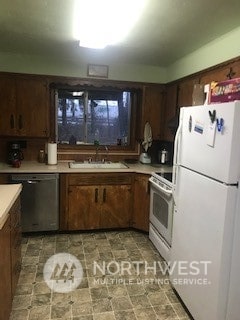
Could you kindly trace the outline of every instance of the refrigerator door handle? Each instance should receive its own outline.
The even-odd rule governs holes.
[[[174,172],[175,177],[174,180],[175,180],[173,186],[172,193],[174,205],[177,206],[177,198],[178,200],[177,193],[177,183],[179,171],[179,166],[173,166],[175,167]]]
[[[179,159],[180,141],[181,134],[182,130],[183,123],[183,116],[184,108],[181,108],[179,118],[179,125],[175,136],[174,145],[174,150],[173,165],[178,165]]]
[[[179,157],[180,143],[180,139],[182,128],[182,119],[183,107],[182,110],[180,112],[179,126],[176,133],[174,144],[174,149],[173,168],[173,180],[172,178],[173,186],[173,198],[175,205],[176,203],[176,188],[178,168]]]

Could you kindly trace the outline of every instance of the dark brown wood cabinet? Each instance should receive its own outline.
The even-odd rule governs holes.
[[[224,81],[229,79],[229,77],[234,78],[240,77],[240,61],[235,61],[223,65],[219,67],[202,74],[200,77],[200,83],[203,84],[207,84],[212,82],[213,81]]]
[[[21,269],[21,217],[21,213],[20,198],[18,198],[12,207],[10,211],[11,225],[11,269],[12,279],[11,284],[12,292],[14,295],[18,281]]]
[[[4,135],[9,136],[14,135],[16,134],[15,125],[16,102],[16,94],[15,79],[12,77],[1,76],[0,79],[0,111],[1,109],[0,118],[0,135]]]
[[[191,79],[186,79],[178,84],[178,94],[177,103],[177,107],[183,107],[192,106],[193,102],[193,92],[194,84],[198,83],[200,79],[196,78],[189,78]]]
[[[150,85],[148,86],[144,86],[143,91],[142,112],[141,119],[140,134],[140,138],[143,139],[144,130],[145,122],[149,122],[151,126],[153,139],[156,140],[162,139],[163,135],[164,110],[164,86],[160,85]]]
[[[47,81],[43,79],[17,77],[1,75],[0,80],[0,108],[1,112],[0,121],[0,136],[33,137],[49,137],[49,94]]]
[[[100,220],[101,208],[98,202],[98,186],[89,186],[73,185],[68,187],[68,230],[81,230],[98,229],[100,224]]]
[[[5,319],[9,319],[10,314],[11,310],[12,299],[11,280],[11,257],[10,244],[11,240],[10,225],[10,216],[9,216],[3,227],[0,231],[0,244],[1,248],[0,253],[0,319],[4,320]]]
[[[125,228],[130,226],[130,222],[132,211],[132,175],[124,173],[101,173],[93,174],[89,173],[83,174],[68,174],[63,177],[61,184],[62,188],[67,188],[65,193],[62,189],[61,195],[66,198],[61,201],[65,208],[61,211],[61,229],[70,230],[89,230],[96,229],[119,228]]]
[[[109,185],[101,186],[100,191],[100,196],[102,193],[102,205],[100,219],[100,228],[125,228],[130,226],[131,211],[132,205],[132,194],[131,196],[132,186],[130,185],[125,185]]]
[[[176,115],[177,109],[177,99],[178,89],[177,84],[172,84],[167,86],[166,87],[166,97],[165,101],[164,120],[164,127],[163,140],[169,141],[173,141],[174,139],[174,135],[171,131],[168,126],[169,121]]]
[[[21,269],[21,237],[20,214],[20,198],[19,196],[9,211],[8,217],[3,227],[0,231],[0,248],[1,246],[0,255],[0,319],[9,319],[11,310],[12,300],[14,296]]]
[[[150,199],[150,192],[149,179],[149,175],[143,174],[135,174],[134,189],[134,203],[132,221],[132,226],[137,229],[138,229],[149,232],[149,221]]]

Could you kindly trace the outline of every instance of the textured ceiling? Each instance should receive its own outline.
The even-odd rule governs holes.
[[[39,55],[60,59],[71,60],[83,60],[92,62],[111,63],[129,63],[159,66],[166,66],[187,54],[192,52],[224,34],[240,26],[240,0],[149,0],[144,14],[126,40],[117,46],[108,47],[100,51],[91,49],[80,48],[72,36],[72,21],[74,5],[74,0],[0,0],[0,51],[5,52],[21,53]],[[89,15],[89,24],[91,24],[91,13],[81,13]],[[101,23],[101,16],[98,21]]]

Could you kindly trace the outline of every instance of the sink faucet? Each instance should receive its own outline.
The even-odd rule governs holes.
[[[96,144],[95,145],[96,149],[95,150],[95,160],[96,162],[99,161],[99,151],[100,145]],[[103,157],[102,162],[104,162],[108,161],[108,157],[109,151],[108,147],[106,145],[104,146],[106,153],[106,158],[104,158]]]
[[[107,146],[105,144],[104,148],[105,146],[106,153],[106,157],[105,161],[108,161],[109,150]]]

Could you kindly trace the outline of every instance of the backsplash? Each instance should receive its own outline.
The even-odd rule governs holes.
[[[24,157],[24,161],[25,160],[33,161],[38,159],[38,154],[40,149],[45,149],[45,143],[47,143],[47,139],[26,139],[6,138],[1,138],[0,141],[0,161],[3,162],[7,162],[8,152],[8,146],[10,142],[16,142],[20,143],[22,152],[23,152]]]
[[[151,157],[152,163],[156,164],[160,163],[158,154],[160,150],[165,149],[169,152],[169,162],[171,165],[173,161],[173,157],[174,143],[172,142],[161,140],[154,140],[151,147],[149,148],[148,153]]]

